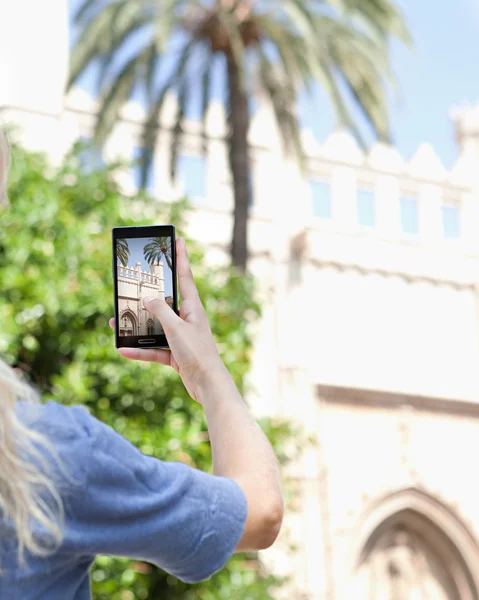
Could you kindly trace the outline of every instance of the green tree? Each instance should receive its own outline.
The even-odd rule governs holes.
[[[409,39],[403,19],[392,0],[272,0],[264,3],[247,0],[213,0],[202,2],[182,0],[83,0],[75,18],[81,31],[72,53],[70,86],[98,59],[101,65],[98,86],[100,105],[95,138],[102,143],[108,136],[118,119],[120,109],[136,90],[143,89],[149,117],[145,120],[142,180],[145,185],[152,160],[160,115],[167,91],[174,90],[179,98],[171,151],[171,172],[175,173],[176,159],[187,111],[193,96],[199,97],[203,122],[214,91],[211,82],[218,69],[224,72],[224,99],[227,105],[229,132],[227,139],[235,202],[232,247],[232,263],[245,271],[248,257],[248,213],[252,192],[250,180],[250,153],[248,138],[253,98],[260,87],[270,99],[287,153],[302,159],[302,150],[297,116],[293,104],[301,89],[311,90],[312,81],[318,82],[330,97],[340,123],[362,138],[350,109],[356,103],[377,136],[384,141],[390,139],[385,96],[385,87],[390,76],[389,45],[391,38]]]
[[[210,470],[211,455],[204,415],[201,407],[189,398],[180,380],[173,371],[153,365],[126,361],[117,354],[108,321],[113,313],[113,290],[111,268],[111,227],[171,222],[181,228],[180,215],[187,209],[181,204],[158,208],[158,203],[139,198],[134,201],[120,195],[110,169],[86,173],[79,170],[79,158],[74,152],[57,171],[52,169],[41,156],[14,147],[9,209],[0,211],[0,354],[42,391],[45,397],[67,404],[82,403],[97,417],[116,429],[144,452],[165,460],[180,461],[203,470]],[[234,556],[224,570],[209,581],[195,585],[186,585],[151,565],[103,556],[96,560],[92,573],[95,600],[151,600],[236,599],[269,600],[278,581],[262,572],[255,553]],[[190,243],[190,254],[200,294],[204,299],[212,326],[226,364],[240,388],[249,366],[252,346],[248,323],[257,318],[260,309],[254,300],[252,282],[227,270],[208,270],[198,249]],[[284,443],[291,438],[291,430],[285,422],[264,419],[262,425],[283,463],[290,459]]]
[[[126,267],[128,264],[128,259],[130,252],[127,239],[117,239],[117,255],[122,265]]]
[[[164,259],[165,259],[171,271],[172,268],[171,241],[169,237],[156,237],[144,247],[144,257],[148,264],[153,264],[156,260],[158,265]]]

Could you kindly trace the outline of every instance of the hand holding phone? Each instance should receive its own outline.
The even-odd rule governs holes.
[[[159,320],[166,336],[171,351],[152,348],[134,347],[119,347],[119,353],[125,358],[150,362],[155,362],[173,367],[180,375],[191,397],[199,402],[199,389],[204,383],[219,375],[227,375],[227,371],[218,353],[205,311],[198,294],[191,269],[184,240],[180,237],[176,243],[176,261],[179,284],[182,300],[179,316],[172,310],[163,297],[159,297],[150,301],[144,299],[144,307],[149,314]],[[110,325],[114,330],[116,324],[112,318]]]

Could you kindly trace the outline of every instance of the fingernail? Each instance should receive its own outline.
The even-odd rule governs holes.
[[[144,305],[146,305],[150,303],[150,302],[154,300],[154,298],[152,297],[146,296],[148,297],[144,297],[143,301]]]

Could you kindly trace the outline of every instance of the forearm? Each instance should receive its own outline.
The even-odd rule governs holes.
[[[224,365],[213,376],[206,378],[200,387],[200,400],[204,407],[212,449],[214,474],[227,477],[237,481],[245,490],[249,502],[253,504],[260,513],[282,509],[283,501],[278,463],[270,443],[254,419]]]

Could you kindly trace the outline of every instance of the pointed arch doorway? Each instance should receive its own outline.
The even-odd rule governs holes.
[[[119,333],[120,337],[132,336],[137,335],[138,328],[137,327],[137,320],[135,316],[129,309],[123,311],[120,317],[119,329]]]
[[[449,509],[433,498],[415,489],[399,492],[380,502],[366,518],[360,527],[355,549],[356,557],[353,567],[352,587],[348,592],[349,597],[358,600],[479,600],[479,583],[478,579],[479,549],[472,535],[465,526]]]

